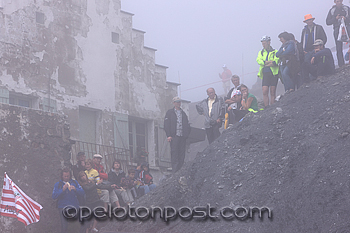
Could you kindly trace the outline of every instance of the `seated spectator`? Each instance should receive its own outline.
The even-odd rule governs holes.
[[[121,196],[125,204],[129,204],[133,202],[133,199],[130,200],[130,199],[125,189],[122,187],[121,182],[122,179],[125,178],[125,173],[121,168],[121,162],[117,160],[116,159],[113,163],[113,164],[112,168],[108,174],[108,181],[112,183],[115,187],[114,191],[117,195]]]
[[[98,189],[98,193],[102,202],[104,203],[104,207],[107,208],[108,206],[109,201],[111,201],[111,203],[115,203],[116,207],[120,207],[119,200],[117,196],[114,191],[115,187],[117,186],[107,181],[100,179],[100,175],[99,174],[96,170],[92,168],[93,161],[90,159],[88,159],[85,164],[86,164],[86,169],[85,173],[86,173],[88,179],[94,181],[94,183],[99,184],[104,184],[103,189]]]
[[[101,163],[103,157],[99,154],[95,154],[93,157],[93,163],[92,165],[94,169],[98,171],[99,175],[102,180],[107,181],[108,179],[108,175],[105,173],[103,165]]]
[[[332,53],[329,49],[324,47],[323,41],[319,39],[317,39],[313,45],[314,45],[314,50],[311,56],[311,61],[310,63],[306,62],[303,63],[303,70],[302,74],[306,76],[305,78],[307,78],[311,75],[310,80],[314,80],[323,76],[333,74],[335,73],[335,68],[334,61]]]
[[[240,120],[240,119],[245,115],[241,116],[240,111],[242,99],[241,92],[240,90],[237,90],[232,92],[232,98],[225,101],[225,102],[229,104],[229,107],[227,108],[229,119],[229,124],[231,125]],[[232,105],[235,104],[235,106]]]
[[[85,159],[86,161],[85,153],[83,152],[79,152],[77,155],[77,161],[76,165],[72,166],[72,169],[75,180],[76,179],[78,178],[78,173],[81,171],[85,171]]]
[[[102,206],[103,202],[99,198],[97,186],[94,181],[88,179],[87,175],[84,171],[80,171],[77,176],[77,179],[79,183],[82,187],[85,193],[85,204],[88,208],[89,207],[92,211],[95,207]],[[98,232],[97,227],[96,229],[97,221],[95,217],[93,221],[93,222],[86,225],[85,223],[82,227],[86,228],[86,232],[88,232],[88,229],[91,229],[91,232]],[[98,187],[101,188],[101,186]]]
[[[149,164],[146,162],[141,165],[141,170],[139,174],[140,181],[144,184],[139,187],[139,188],[143,189],[145,194],[146,194],[151,191],[155,188],[156,188],[156,186],[153,182],[153,176],[150,174],[149,169]]]
[[[282,45],[276,54],[276,57],[280,58],[281,65],[280,68],[282,74],[282,78],[286,93],[287,92],[289,92],[294,91],[295,87],[296,80],[296,76],[299,70],[300,65],[299,62],[298,50],[295,41],[291,38],[291,34],[287,32],[282,32],[284,33],[279,34],[280,41],[282,42]]]
[[[76,207],[74,208],[79,208],[80,204],[78,200],[83,198],[85,194],[84,191],[80,185],[74,180],[72,180],[72,176],[71,171],[69,168],[63,168],[60,174],[60,179],[56,184],[55,182],[54,188],[52,194],[52,198],[57,201],[57,207],[59,211],[59,214],[61,222],[61,232],[67,232],[68,226],[68,222],[66,218],[64,217],[62,212],[63,208],[69,205]]]
[[[242,84],[241,85],[239,89],[241,91],[242,95],[241,107],[240,110],[246,110],[254,112],[258,111],[258,103],[256,98],[253,94],[249,93],[248,87],[246,85]]]
[[[121,181],[121,185],[126,191],[128,195],[130,200],[131,200],[131,204],[132,202],[133,204],[134,198],[137,198],[137,195],[135,187],[137,184],[138,183],[135,177],[135,170],[133,169],[129,169],[128,171],[128,175],[127,177],[122,179]]]

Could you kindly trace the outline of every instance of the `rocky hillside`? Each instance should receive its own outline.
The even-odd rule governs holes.
[[[193,207],[210,205],[217,210],[211,214],[220,215],[220,208],[227,206],[236,210],[236,216],[226,220],[222,217],[214,219],[185,221],[179,218],[166,223],[162,220],[133,221],[129,219],[122,221],[113,220],[100,232],[260,232],[349,232],[350,226],[350,120],[350,66],[337,71],[334,76],[326,77],[311,83],[292,93],[285,95],[279,102],[260,112],[246,116],[242,122],[225,131],[220,138],[198,154],[194,161],[186,164],[178,173],[164,181],[156,190],[138,200],[136,206],[172,206],[178,209],[183,206]],[[246,216],[245,212],[253,207],[268,207],[272,213],[271,219],[265,211],[260,219],[256,212],[254,217],[238,218]],[[226,211],[226,216],[231,216],[234,212]]]

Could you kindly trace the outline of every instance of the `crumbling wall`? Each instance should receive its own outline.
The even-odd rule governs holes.
[[[59,170],[64,165],[69,165],[71,143],[70,138],[69,127],[64,116],[25,108],[0,104],[0,132],[1,136],[0,141],[0,174],[3,175],[5,171],[11,179],[29,196],[34,200],[41,204],[43,208],[40,212],[40,221],[25,228],[23,223],[14,218],[4,217],[0,217],[0,232],[56,232],[60,227],[58,212],[56,206],[56,202],[52,200],[51,196],[54,184],[59,180]]]

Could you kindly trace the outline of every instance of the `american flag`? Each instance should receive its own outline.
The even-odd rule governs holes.
[[[9,178],[5,172],[2,194],[0,204],[0,216],[4,216],[17,218],[18,221],[23,222],[26,226],[32,223],[38,222],[40,218],[39,211],[43,208],[40,204],[34,201],[28,196]]]

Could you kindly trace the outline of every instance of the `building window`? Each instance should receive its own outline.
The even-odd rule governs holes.
[[[118,44],[119,44],[119,34],[115,32],[112,32],[111,34],[112,38],[112,42]]]
[[[47,98],[43,98],[42,103],[42,110],[50,112],[57,112],[57,104],[56,100],[51,99]]]
[[[36,22],[40,24],[44,24],[45,22],[45,17],[44,13],[38,12],[36,12]]]
[[[129,125],[129,146],[130,154],[132,158],[138,160],[141,155],[142,152],[147,151],[147,126],[146,122],[145,122],[130,120],[130,118],[128,123]]]
[[[9,91],[5,88],[0,88],[0,103],[10,104],[9,103]]]
[[[32,108],[33,108],[33,99],[32,97],[20,94],[12,93],[10,91],[9,96],[9,104],[23,107]]]

